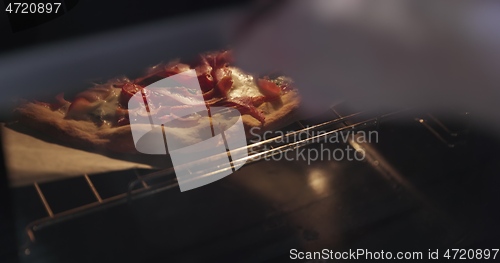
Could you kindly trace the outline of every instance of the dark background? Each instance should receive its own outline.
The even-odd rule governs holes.
[[[249,0],[237,1],[223,0],[201,1],[188,0],[176,1],[159,1],[147,0],[143,1],[123,0],[113,0],[101,1],[89,0],[25,1],[29,2],[63,2],[62,11],[67,10],[64,15],[46,15],[42,16],[31,14],[8,15],[5,11],[8,2],[23,2],[19,1],[4,0],[1,7],[0,30],[2,37],[0,44],[0,54],[23,48],[76,37],[112,30],[163,19],[168,19],[228,7],[247,4]]]

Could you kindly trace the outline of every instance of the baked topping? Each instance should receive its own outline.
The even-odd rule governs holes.
[[[174,113],[180,108],[203,105],[232,107],[238,109],[241,114],[248,114],[262,123],[266,122],[265,117],[257,108],[262,103],[279,99],[280,95],[290,90],[291,79],[279,77],[273,79],[265,78],[256,78],[230,65],[232,58],[229,51],[203,54],[195,65],[189,65],[176,62],[165,65],[161,64],[151,68],[144,76],[131,81],[127,80],[119,83],[100,85],[79,94],[71,103],[65,100],[62,95],[57,95],[55,103],[50,104],[50,108],[65,113],[65,118],[79,120],[93,121],[100,125],[120,126],[129,124],[129,118],[142,121],[149,122],[148,115],[163,121],[168,121],[174,119],[179,119],[183,121],[196,121],[199,116],[178,116]],[[191,69],[195,69],[202,94],[198,90],[194,90],[182,87],[169,87],[169,89],[149,89],[144,87],[168,77]],[[142,92],[142,99],[147,100],[147,107],[127,109],[129,100],[138,92]],[[199,100],[203,94],[204,101]]]

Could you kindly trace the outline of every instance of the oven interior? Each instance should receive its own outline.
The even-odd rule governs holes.
[[[289,249],[295,248],[304,251],[318,251],[326,247],[340,251],[353,248],[400,250],[425,250],[429,248],[469,247],[487,247],[498,243],[497,177],[496,149],[498,142],[471,125],[472,114],[465,112],[450,112],[442,116],[410,109],[400,110],[382,114],[351,112],[341,102],[315,118],[296,122],[282,130],[307,131],[312,134],[312,127],[318,127],[336,134],[352,130],[376,130],[379,136],[376,143],[347,142],[365,150],[366,158],[362,161],[289,161],[270,158],[247,164],[239,171],[208,186],[182,193],[177,188],[175,177],[169,169],[159,171],[132,170],[81,176],[69,179],[31,185],[13,189],[21,255],[26,262],[66,262],[70,261],[99,262],[124,260],[143,261],[165,260],[178,262],[217,261],[276,261],[288,259]],[[286,146],[293,151],[295,142],[275,143],[279,138],[270,138],[267,153],[271,154],[274,147]],[[328,147],[335,149],[343,144],[313,143],[299,145],[301,149]],[[296,138],[300,143],[313,137],[304,134]]]
[[[326,248],[338,251],[361,248],[372,250],[409,251],[454,248],[497,248],[500,243],[499,180],[499,140],[488,129],[488,123],[478,124],[476,115],[464,109],[450,109],[439,112],[430,112],[419,109],[397,109],[366,112],[353,110],[347,100],[333,105],[322,113],[293,123],[282,129],[284,134],[291,132],[300,136],[271,136],[258,144],[255,152],[262,160],[248,161],[244,167],[228,177],[192,191],[180,192],[172,169],[135,169],[96,174],[82,174],[76,177],[9,188],[11,207],[14,216],[17,256],[21,262],[196,262],[204,261],[231,262],[272,262],[288,260],[291,248],[301,251],[319,251]],[[177,21],[156,21],[141,28],[121,29],[119,33],[102,34],[93,38],[95,51],[83,54],[77,51],[88,42],[71,40],[67,43],[46,44],[53,47],[32,51],[29,58],[15,53],[10,59],[24,65],[30,62],[45,60],[60,48],[67,48],[67,57],[49,62],[49,68],[35,63],[26,71],[39,77],[61,71],[68,77],[45,83],[47,90],[52,83],[54,91],[78,79],[88,79],[141,71],[145,66],[158,62],[158,54],[163,53],[163,59],[226,46],[225,32],[228,20],[242,12],[241,8],[222,12],[189,14],[188,18],[202,17],[210,27],[221,29],[215,34],[205,35],[201,29],[181,18],[183,27]],[[332,151],[349,146],[363,151],[367,154],[362,161],[334,160],[306,160],[297,156],[301,150]],[[354,132],[376,131],[377,141],[361,142],[352,138],[340,143],[326,143],[319,141]],[[170,36],[156,33],[168,31],[175,32],[172,37],[190,37],[192,46],[172,45],[166,51],[163,43],[171,43]],[[7,79],[23,86],[31,83],[16,72]],[[119,58],[125,55],[138,64],[126,66]],[[287,151],[294,161],[288,161],[275,155]],[[124,42],[132,43],[126,47],[110,48]],[[131,41],[131,35],[141,41]],[[70,64],[72,71],[64,70]]]

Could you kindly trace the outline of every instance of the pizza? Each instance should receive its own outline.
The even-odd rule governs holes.
[[[143,76],[133,79],[123,77],[110,80],[105,83],[97,84],[78,94],[71,99],[66,99],[63,93],[59,94],[50,102],[31,101],[22,103],[15,110],[18,122],[23,125],[49,136],[65,144],[80,148],[125,153],[137,153],[131,133],[131,117],[135,123],[144,121],[144,128],[148,126],[147,120],[153,118],[164,121],[176,120],[181,123],[174,132],[187,145],[203,140],[198,134],[207,127],[206,123],[209,118],[199,118],[181,116],[175,112],[200,104],[213,107],[230,107],[239,110],[247,136],[251,128],[258,127],[260,132],[277,129],[290,123],[294,120],[300,101],[300,97],[290,78],[276,74],[258,77],[247,73],[233,65],[233,59],[229,50],[201,54],[195,62],[185,63],[178,61],[160,64],[148,69]],[[174,95],[149,93],[151,98],[147,112],[142,108],[129,108],[129,101],[139,92],[147,92],[150,85],[164,79],[194,69],[202,94],[179,92]],[[169,101],[168,106],[160,103],[165,100]],[[196,100],[201,94],[204,101]]]

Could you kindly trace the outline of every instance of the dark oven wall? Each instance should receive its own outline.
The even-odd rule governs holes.
[[[222,0],[206,1],[196,1],[192,0],[182,1],[161,1],[147,0],[143,1],[125,0],[94,1],[90,0],[66,0],[61,2],[66,13],[51,20],[38,19],[26,19],[26,16],[7,16],[7,13],[1,13],[0,31],[3,37],[0,46],[0,54],[10,53],[17,50],[69,39],[109,31],[121,29],[145,23],[168,19],[173,19],[181,17],[187,17],[205,12],[247,5],[251,2],[247,0],[239,1]],[[7,5],[10,1],[2,1]]]

